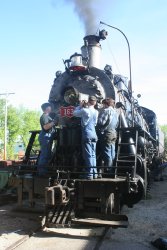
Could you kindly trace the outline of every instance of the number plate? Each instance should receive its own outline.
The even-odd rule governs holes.
[[[73,106],[62,107],[64,106],[60,107],[60,114],[62,117],[66,117],[70,118],[73,117],[73,114],[75,107]]]

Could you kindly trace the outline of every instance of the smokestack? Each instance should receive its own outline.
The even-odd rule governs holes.
[[[102,48],[101,47],[100,40],[105,40],[108,33],[104,30],[103,30],[99,32],[99,36],[93,35],[85,36],[84,39],[84,46],[81,47],[81,50],[83,58],[87,58],[88,60],[89,67],[93,67],[100,68],[101,60],[101,52]]]

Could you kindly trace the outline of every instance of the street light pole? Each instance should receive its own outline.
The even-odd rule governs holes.
[[[9,95],[14,94],[16,93],[1,93],[0,96],[5,96],[5,112],[4,127],[4,158],[3,156],[4,160],[7,160],[7,122],[8,108],[7,104],[8,98]]]
[[[124,33],[123,31],[122,31],[118,28],[111,25],[105,23],[101,21],[100,20],[100,24],[102,24],[114,29],[118,31],[123,35],[126,40],[128,47],[128,52],[129,66],[129,84],[131,97],[132,95],[132,80],[131,65],[131,56],[130,45],[127,37]]]

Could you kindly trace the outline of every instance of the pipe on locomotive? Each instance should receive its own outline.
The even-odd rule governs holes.
[[[100,24],[106,25],[107,26],[120,32],[124,37],[127,43],[128,48],[128,52],[129,68],[129,88],[131,93],[130,93],[132,97],[132,77],[131,62],[131,55],[130,44],[128,39],[124,32],[118,28],[114,26],[108,24],[104,22],[100,21]]]
[[[114,26],[108,24],[104,22],[100,21],[100,24],[102,24],[118,31],[123,35],[126,41],[128,48],[128,52],[129,68],[129,84],[130,96],[132,100],[131,99],[132,113],[132,124],[134,127],[134,98],[132,96],[132,77],[131,62],[131,55],[130,44],[128,39],[124,32],[118,28]]]

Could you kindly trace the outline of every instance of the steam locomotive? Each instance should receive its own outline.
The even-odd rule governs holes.
[[[46,225],[64,223],[78,223],[126,227],[128,223],[128,219],[126,215],[121,214],[121,207],[124,205],[131,207],[136,203],[140,201],[146,193],[149,180],[149,174],[154,157],[159,155],[159,136],[156,116],[154,112],[138,104],[138,100],[133,97],[131,88],[131,84],[128,83],[127,78],[121,75],[113,74],[111,65],[106,65],[102,71],[100,68],[101,40],[105,40],[107,36],[107,32],[103,30],[97,35],[91,35],[84,37],[84,44],[81,48],[81,54],[75,53],[69,59],[64,61],[65,69],[64,73],[57,71],[55,80],[50,92],[49,100],[54,111],[54,116],[58,117],[59,123],[57,130],[53,152],[48,169],[48,173],[46,177],[39,177],[33,173],[37,163],[38,157],[32,159],[31,155],[32,147],[35,137],[40,131],[32,131],[30,141],[26,151],[24,163],[15,177],[17,181],[19,205],[23,205],[23,193],[28,192],[31,206],[35,205],[35,198],[37,194],[45,196]],[[119,123],[117,129],[116,154],[114,165],[115,173],[111,175],[103,172],[103,165],[97,166],[97,170],[102,171],[102,178],[90,180],[80,178],[82,172],[85,171],[84,162],[82,158],[81,139],[81,130],[80,119],[73,116],[73,112],[76,106],[83,100],[87,101],[90,95],[96,96],[97,100],[97,109],[100,109],[101,105],[103,99],[109,97],[115,100],[117,111],[119,115]],[[97,163],[101,153],[97,145]]]

